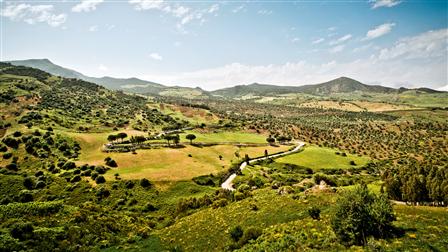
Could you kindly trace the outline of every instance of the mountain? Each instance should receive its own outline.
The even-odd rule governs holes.
[[[229,98],[240,98],[246,96],[273,96],[294,93],[301,93],[319,96],[329,96],[333,94],[350,93],[354,92],[365,93],[381,93],[386,94],[401,93],[411,91],[418,93],[436,93],[443,92],[427,88],[408,89],[403,87],[398,89],[376,85],[367,85],[353,79],[345,77],[341,77],[324,83],[310,85],[296,86],[281,86],[255,83],[247,85],[238,85],[233,87],[216,90],[211,92],[205,91],[199,88],[179,87],[180,86],[170,87],[157,83],[135,78],[123,78],[103,77],[99,78],[87,76],[79,72],[55,64],[47,59],[31,59],[27,60],[7,61],[11,64],[36,68],[51,74],[67,78],[75,78],[101,85],[109,89],[116,90],[122,90],[129,93],[152,95],[171,96],[189,98],[207,98],[211,96]]]
[[[135,78],[121,78],[107,77],[107,76],[99,78],[87,76],[81,73],[55,64],[48,59],[31,59],[27,60],[6,61],[8,63],[18,66],[23,66],[35,68],[49,73],[58,76],[66,78],[75,78],[101,85],[109,89],[116,90],[121,90],[130,93],[153,95],[178,96],[183,96],[186,94],[190,94],[194,96],[190,98],[199,97],[207,97],[208,95],[206,91],[185,87],[170,87],[160,84]]]
[[[75,78],[85,80],[87,81],[88,77],[74,70],[68,69],[55,64],[49,60],[47,59],[28,59],[30,60],[25,60],[5,61],[8,63],[18,66],[23,66],[35,68],[49,73],[53,75],[60,76],[66,78]]]
[[[328,96],[333,94],[342,93],[362,92],[365,93],[380,93],[384,94],[399,93],[411,90],[427,93],[435,93],[442,92],[426,88],[411,89],[403,88],[397,89],[376,85],[368,85],[347,77],[341,77],[330,81],[318,84],[298,86],[280,86],[254,83],[247,85],[241,85],[212,91],[211,94],[217,96],[235,98],[247,96],[273,96],[291,93],[301,93],[319,96]]]

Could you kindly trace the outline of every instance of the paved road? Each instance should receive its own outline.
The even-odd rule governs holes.
[[[270,158],[275,158],[295,153],[299,151],[305,144],[304,142],[298,142],[297,146],[293,149],[289,151],[275,154],[272,154],[267,156],[249,160],[248,163],[250,164],[254,162]],[[233,181],[236,177],[237,175],[238,174],[234,173],[223,183],[222,183],[221,187],[224,189],[231,190],[231,191],[235,190],[233,187]],[[247,166],[247,162],[243,162],[240,166],[240,170],[242,170]]]

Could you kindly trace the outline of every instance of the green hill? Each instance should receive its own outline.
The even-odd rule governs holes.
[[[228,88],[221,89],[211,92],[212,95],[233,98],[238,98],[250,95],[255,96],[275,96],[285,94],[300,93],[318,96],[330,96],[334,94],[347,94],[356,92],[361,93],[393,94],[405,92],[411,90],[415,90],[424,93],[442,93],[442,92],[426,88],[411,89],[403,88],[397,89],[376,85],[368,85],[347,77],[342,77],[320,84],[297,86],[281,86],[255,83],[248,85],[240,85]]]
[[[124,92],[131,93],[153,95],[161,95],[161,93],[166,96],[180,96],[185,97],[185,94],[194,94],[190,98],[195,98],[197,96],[209,96],[205,91],[186,87],[170,87],[160,84],[136,78],[116,78],[107,76],[99,78],[87,76],[81,73],[55,64],[47,59],[30,59],[28,60],[7,61],[13,65],[36,68],[54,75],[66,78],[75,78],[101,85],[109,89],[116,90],[123,90]],[[184,92],[178,92],[180,88]]]
[[[100,127],[121,127],[139,121],[139,127],[146,128],[156,124],[176,124],[175,120],[168,116],[164,115],[156,109],[151,109],[146,106],[148,100],[140,96],[126,94],[121,91],[112,91],[96,84],[73,78],[65,78],[54,76],[46,72],[33,68],[21,66],[15,66],[8,63],[0,63],[0,102],[6,103],[5,111],[12,113],[14,117],[20,117],[19,123],[35,125],[52,125],[65,128],[79,128],[96,130]],[[17,105],[21,109],[14,109]]]

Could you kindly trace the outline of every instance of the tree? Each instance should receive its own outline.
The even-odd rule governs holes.
[[[179,135],[175,135],[173,137],[172,135],[173,142],[176,144],[174,145],[178,145],[180,141],[180,139]]]
[[[172,139],[172,135],[164,135],[163,138],[167,141],[168,145],[169,146],[170,146],[170,142],[173,138]]]
[[[395,218],[391,204],[386,195],[377,196],[369,192],[368,188],[365,184],[361,184],[354,189],[346,192],[338,200],[331,221],[332,228],[339,240],[346,245],[361,245],[366,244],[368,236],[383,237],[392,231],[392,222]]]
[[[115,141],[117,138],[117,136],[115,135],[109,135],[107,138],[108,141],[111,142]]]
[[[269,156],[268,155],[268,150],[265,149],[264,152],[265,157]]]
[[[127,134],[123,132],[121,132],[117,134],[117,138],[121,139],[122,142],[124,138],[127,138]]]
[[[196,137],[194,134],[188,134],[187,136],[186,134],[186,139],[190,140],[190,144],[192,144],[192,141],[197,138]]]
[[[105,178],[101,175],[100,174],[97,178],[96,176],[95,182],[98,184],[105,183],[106,182]]]
[[[274,138],[270,136],[271,137],[266,138],[266,141],[271,145],[275,143],[275,138]]]

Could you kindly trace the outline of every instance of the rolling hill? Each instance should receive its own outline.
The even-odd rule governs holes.
[[[116,78],[107,76],[99,78],[87,76],[79,72],[55,64],[48,59],[31,59],[27,60],[6,61],[8,63],[18,66],[23,66],[35,68],[49,73],[58,76],[66,78],[75,78],[101,85],[109,89],[116,90],[121,90],[130,93],[154,95],[177,96],[193,95],[196,96],[208,96],[206,92],[200,89],[196,88],[195,89],[186,87],[170,87],[160,84],[136,78]]]
[[[242,97],[250,95],[255,96],[274,96],[293,93],[301,93],[318,96],[329,96],[334,94],[359,92],[368,93],[393,94],[406,92],[412,90],[424,93],[442,93],[442,92],[427,88],[409,89],[403,87],[398,89],[376,85],[368,85],[347,77],[341,77],[324,83],[299,86],[281,86],[255,83],[248,85],[241,85],[212,91],[211,94],[216,96],[236,98]]]
[[[67,78],[73,78],[80,79],[100,85],[113,90],[122,90],[126,92],[140,94],[195,98],[210,98],[211,96],[225,98],[241,98],[245,96],[258,96],[262,97],[271,96],[275,96],[294,93],[299,93],[324,97],[330,97],[336,94],[348,94],[352,93],[375,94],[399,94],[408,92],[432,94],[433,93],[445,93],[428,88],[409,89],[402,87],[398,89],[376,85],[368,85],[347,77],[341,77],[324,83],[307,85],[293,86],[282,86],[276,85],[255,83],[247,85],[239,85],[209,92],[199,88],[195,88],[175,86],[167,86],[157,83],[136,78],[125,78],[103,77],[99,78],[87,76],[81,73],[55,64],[47,59],[30,59],[28,60],[7,61],[12,64],[36,68],[51,74]]]

